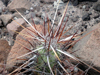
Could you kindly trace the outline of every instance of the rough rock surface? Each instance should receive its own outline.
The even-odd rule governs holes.
[[[32,36],[29,33],[35,34],[34,33],[28,30],[27,32],[27,29],[25,29],[21,31],[20,34],[16,38],[14,46],[12,48],[8,56],[8,58],[7,58],[7,64],[6,64],[6,67],[8,71],[14,70],[15,66],[17,66],[17,65],[21,64],[30,58],[29,58],[32,57],[32,54],[29,55],[28,56],[26,56],[19,59],[18,61],[17,59],[14,59],[24,54],[28,53],[30,51],[25,48],[24,48],[24,46],[30,49],[32,48],[32,47],[29,43],[28,41],[30,41],[32,44],[33,45],[33,49],[35,48],[36,45],[35,40],[33,40]],[[36,28],[39,32],[42,32],[41,28],[43,27],[41,25],[36,25]],[[31,27],[27,27],[33,31],[35,31]],[[20,59],[24,59],[24,60],[20,60]],[[28,35],[28,37],[26,36],[25,35]],[[28,41],[24,40],[27,39]],[[24,35],[21,35],[21,34],[24,34]],[[23,38],[25,38],[23,39]],[[16,65],[16,64],[18,64]],[[23,38],[22,37],[23,37]],[[20,43],[20,44],[19,44]]]
[[[31,3],[27,0],[14,0],[9,4],[7,5],[9,6],[7,6],[10,11],[15,11],[15,9],[19,9],[20,10],[25,9],[29,10],[31,6]]]
[[[16,37],[17,34],[15,31],[18,31],[18,32],[21,31],[23,28],[20,25],[21,25],[23,26],[26,27],[25,21],[22,18],[19,18],[19,19],[13,21],[7,25],[7,29],[11,36],[12,35],[13,37]],[[18,22],[16,23],[16,22]],[[21,24],[19,25],[19,24]]]
[[[2,70],[3,67],[4,69],[4,65],[6,64],[7,57],[10,50],[11,46],[9,46],[7,41],[3,39],[1,39],[0,42],[0,74]]]
[[[0,16],[1,20],[2,20],[4,25],[6,26],[6,25],[10,20],[11,22],[12,16],[13,18],[12,14],[4,14]]]
[[[98,25],[92,26],[94,27],[90,29],[89,28],[87,32],[82,35],[84,35],[88,33],[92,30],[96,29],[94,32],[93,32],[79,41],[74,47],[73,50],[79,50],[75,52],[76,56],[77,56],[83,60],[85,61],[92,62],[96,67],[100,67],[100,22]],[[95,28],[99,28],[97,29]]]

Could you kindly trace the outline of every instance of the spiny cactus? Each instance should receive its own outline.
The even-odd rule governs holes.
[[[25,54],[18,57],[17,56],[17,60],[19,58],[25,57],[23,56],[28,56],[29,54],[33,54],[33,56],[23,64],[9,74],[7,75],[12,75],[12,74],[17,72],[17,74],[24,74],[24,73],[29,71],[33,71],[33,74],[42,75],[62,75],[66,74],[68,75],[73,74],[72,71],[76,68],[79,63],[83,63],[84,64],[90,68],[91,68],[99,72],[100,72],[100,71],[99,71],[91,66],[90,66],[84,62],[74,56],[70,53],[66,51],[62,50],[61,46],[65,44],[65,47],[67,47],[71,48],[74,44],[87,35],[91,33],[91,32],[82,37],[81,36],[78,40],[74,40],[73,42],[73,39],[81,34],[82,33],[78,34],[77,33],[77,32],[74,34],[68,36],[64,36],[65,33],[68,32],[68,31],[73,28],[73,26],[68,29],[69,30],[64,31],[66,29],[64,29],[68,20],[68,18],[63,26],[62,22],[63,24],[63,20],[67,11],[68,6],[68,2],[67,4],[64,11],[60,21],[57,27],[55,29],[54,27],[54,23],[56,16],[59,4],[58,4],[55,14],[54,19],[51,24],[47,16],[47,18],[46,18],[48,22],[46,23],[45,24],[45,20],[43,25],[40,26],[42,26],[41,31],[42,29],[42,32],[38,31],[36,25],[34,24],[34,20],[33,23],[34,25],[33,25],[23,16],[16,10],[21,16],[29,25],[31,27],[31,31],[29,28],[26,28],[22,26],[23,28],[27,30],[28,34],[32,35],[31,36],[27,36],[26,34],[22,34],[18,33],[21,35],[24,35],[28,37],[34,38],[32,39],[40,43],[36,45],[36,49],[35,50],[31,49],[29,49],[26,47],[22,45],[25,48],[31,52]],[[78,63],[77,65],[72,65],[70,61],[72,59],[79,62]],[[85,72],[79,69],[83,75]],[[35,33],[36,34],[31,34],[31,33]],[[29,44],[31,44],[30,41]],[[62,57],[65,56],[64,58]],[[64,64],[66,63],[67,65]],[[23,70],[24,68],[24,72]]]

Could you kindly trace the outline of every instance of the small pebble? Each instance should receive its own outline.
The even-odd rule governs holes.
[[[26,10],[25,14],[29,14],[29,10]]]
[[[87,7],[85,5],[81,8],[85,9]]]
[[[34,10],[32,6],[30,9],[30,11],[33,11]]]
[[[82,20],[85,21],[89,21],[90,20],[90,16],[87,12],[87,14],[83,15]]]
[[[87,29],[87,25],[84,25],[84,28]]]
[[[74,72],[78,72],[78,68],[76,66],[74,69]]]

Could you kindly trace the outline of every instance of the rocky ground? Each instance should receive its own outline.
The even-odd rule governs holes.
[[[14,10],[17,9],[25,16],[23,17],[25,17],[31,22],[32,19],[31,16],[34,18],[35,24],[43,24],[43,20],[45,16],[46,17],[45,13],[46,13],[51,21],[53,20],[53,17],[55,13],[56,5],[57,7],[57,2],[53,0],[50,1],[46,0],[48,1],[40,0],[40,1],[38,0],[34,1],[36,0],[32,0],[28,1],[32,3],[26,3],[20,4],[24,1],[20,1],[20,3],[16,2],[12,2],[9,0],[8,1],[8,5],[6,8],[5,2],[0,1],[0,26],[1,34],[0,36],[1,38],[5,36],[5,35],[9,35],[9,34],[5,34],[7,33],[6,29],[7,27],[7,29],[10,34],[11,35],[14,36],[15,33],[12,31],[9,30],[16,30],[20,31],[21,29],[16,24],[12,29],[13,23],[12,19],[18,19],[22,17]],[[71,34],[73,31],[73,34],[78,27],[80,29],[78,30],[82,32],[84,31],[88,28],[89,28],[100,22],[100,13],[99,15],[100,8],[100,4],[97,4],[100,2],[93,2],[83,1],[85,2],[80,2],[79,5],[75,6],[72,6],[76,4],[70,2],[69,5],[68,10],[64,19],[64,23],[69,15],[69,21],[68,21],[66,29],[67,29],[73,25],[74,23],[75,25],[75,26],[73,30],[72,32],[71,30]],[[67,3],[61,2],[60,3],[60,4],[56,20],[55,21],[55,25],[57,25],[61,17],[63,12],[61,11],[63,11],[66,4]],[[24,20],[22,23],[19,22],[21,22],[20,20],[18,21],[21,25],[22,24],[24,24]]]
[[[53,17],[54,17],[56,11],[56,8],[57,8],[57,3],[59,3],[56,0],[0,0],[0,45],[1,43],[4,44],[4,43],[2,43],[2,39],[5,39],[8,43],[9,44],[9,48],[11,46],[12,47],[13,46],[17,35],[19,34],[15,32],[16,31],[18,32],[22,31],[24,29],[18,23],[19,23],[25,27],[28,27],[27,23],[22,18],[16,11],[15,9],[17,9],[19,12],[21,12],[21,13],[25,18],[28,19],[30,23],[32,23],[32,18],[34,19],[34,22],[35,24],[40,24],[40,25],[43,25],[43,23],[44,21],[47,22],[47,19],[44,18],[48,17],[50,20],[52,22],[54,18]],[[95,25],[99,25],[100,23],[99,22],[100,22],[100,0],[97,1],[97,0],[85,0],[84,2],[83,0],[72,0],[69,2],[68,9],[67,9],[67,12],[64,18],[63,23],[65,23],[68,17],[69,17],[69,20],[68,20],[67,25],[66,27],[65,30],[66,30],[72,26],[75,25],[73,28],[73,29],[68,32],[68,34],[72,34],[75,33],[78,30],[78,33],[83,32],[88,30],[88,28],[93,28]],[[97,31],[96,33],[91,34],[92,35],[92,37],[95,36],[95,34],[98,35],[96,37],[93,38],[89,37],[89,39],[91,39],[94,40],[96,38],[96,40],[98,40],[98,41],[93,41],[91,42],[91,40],[89,40],[90,42],[85,41],[85,44],[88,44],[89,46],[86,47],[86,45],[85,45],[85,47],[80,47],[80,49],[83,49],[83,51],[75,54],[77,56],[79,54],[80,58],[84,59],[84,61],[87,61],[88,60],[90,62],[92,61],[93,62],[94,58],[93,58],[95,56],[95,58],[97,58],[98,61],[92,64],[96,65],[96,67],[100,67],[99,63],[100,60],[99,57],[96,57],[95,54],[97,54],[98,53],[98,55],[100,54],[98,50],[100,50],[100,48],[98,47],[100,44],[98,44],[98,42],[100,40],[100,38],[97,38],[97,37],[99,37],[99,32],[100,32],[100,30]],[[58,24],[62,15],[65,7],[67,3],[67,0],[62,0],[62,1],[60,1],[59,7],[58,7],[58,13],[57,13],[57,16],[54,23],[55,28]],[[94,52],[93,55],[90,55],[94,49],[97,49],[97,51],[96,51],[97,53]],[[7,58],[4,58],[3,62],[0,57],[0,63],[4,64],[4,60]],[[87,49],[87,47],[90,47],[92,50],[91,52],[89,48],[88,51],[85,51],[85,49]],[[76,46],[78,46],[78,45],[75,45],[75,50],[79,49],[78,47],[76,47]],[[95,42],[95,44],[91,44],[91,47],[90,47],[90,45],[89,45],[90,43],[94,43]],[[2,51],[2,48],[1,48],[2,46],[0,46],[0,51]],[[92,45],[94,46],[95,45],[95,48],[93,47],[93,49],[91,48],[92,47]],[[82,55],[82,53],[85,53],[83,56],[81,56]],[[0,55],[2,57],[2,53]],[[3,50],[4,51],[3,53],[5,53],[5,51]],[[84,57],[84,55],[87,55]],[[87,58],[87,57],[90,57],[90,58]],[[5,45],[3,45],[5,47]]]

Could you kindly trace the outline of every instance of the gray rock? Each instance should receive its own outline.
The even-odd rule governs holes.
[[[95,2],[99,0],[70,0],[74,6],[77,6],[79,3],[80,2],[86,1]],[[61,0],[64,2],[68,2],[68,0]]]
[[[94,11],[95,10],[100,12],[100,2],[98,5],[97,3],[94,7]]]
[[[41,3],[52,3],[57,0],[40,0]]]
[[[78,5],[79,1],[77,0],[72,0],[73,5],[76,6]]]
[[[2,0],[3,3],[7,6],[10,0]]]
[[[13,15],[13,17],[22,18],[20,15],[20,13],[19,15],[16,11]],[[24,15],[23,13],[22,15]]]
[[[90,7],[91,6],[86,6],[85,10],[88,11],[89,11]]]
[[[68,17],[64,17],[64,20],[63,20],[65,23]]]
[[[34,18],[35,17],[35,13],[34,12],[30,12],[30,13],[25,15],[26,20],[27,19]]]
[[[77,17],[73,17],[71,20],[74,22],[78,21],[79,17],[80,16],[75,16]]]
[[[89,21],[90,20],[90,16],[87,12],[87,14],[83,15],[82,20],[85,21]]]
[[[30,11],[28,10],[26,10],[25,14],[29,14]]]
[[[85,9],[87,7],[85,5],[81,8]]]
[[[30,11],[34,11],[34,8],[32,7],[30,7]]]

